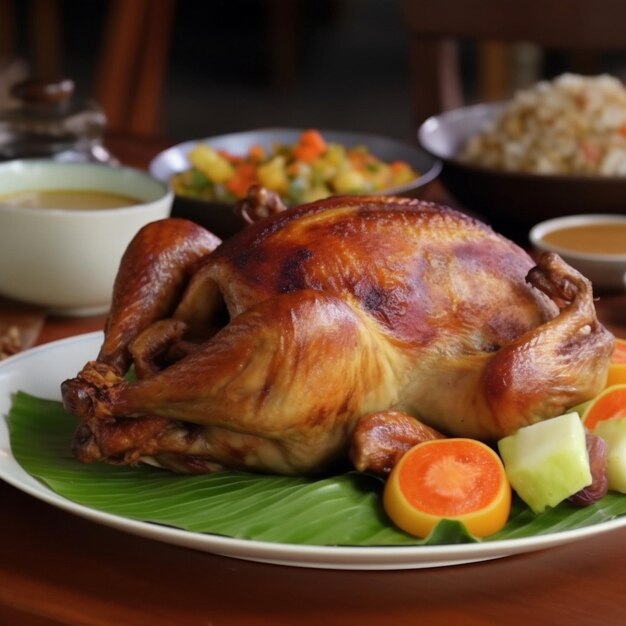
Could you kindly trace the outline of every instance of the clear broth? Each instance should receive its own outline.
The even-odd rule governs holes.
[[[605,223],[590,224],[566,227],[546,233],[541,239],[548,244],[579,253],[600,254],[626,254],[626,222],[609,222]]]
[[[0,197],[0,204],[17,207],[30,208],[73,209],[78,210],[111,209],[134,205],[142,202],[139,199],[131,196],[98,190],[32,190],[17,192]]]

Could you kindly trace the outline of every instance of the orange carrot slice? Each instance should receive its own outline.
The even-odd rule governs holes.
[[[248,190],[253,184],[257,182],[256,169],[255,164],[243,162],[239,164],[235,169],[233,177],[226,183],[226,187],[238,198],[243,198],[247,194]]]
[[[236,164],[241,162],[245,159],[243,156],[234,154],[227,151],[223,149],[217,149],[216,151],[219,155],[232,164]]]
[[[501,529],[507,522],[511,505],[511,489],[502,462],[494,450],[479,441],[462,438],[452,438],[422,442],[407,452],[393,470],[385,486],[383,501],[386,512],[395,524],[410,534],[425,538],[442,519],[461,521],[470,533],[478,537],[490,535]]]
[[[609,367],[609,369],[607,381],[606,388],[613,386],[622,384],[626,384],[626,363],[616,363],[612,362]]]
[[[265,149],[262,145],[257,144],[250,146],[249,152],[249,156],[252,161],[257,162],[261,162],[265,159],[266,155]]]
[[[348,160],[355,169],[362,171],[366,169],[367,165],[373,163],[374,160],[371,154],[365,151],[358,149],[351,149],[346,152],[346,156]]]
[[[599,421],[610,419],[626,417],[626,384],[621,384],[608,387],[592,400],[586,407],[581,417],[586,428],[593,431]]]
[[[406,170],[411,170],[410,165],[406,162],[397,160],[390,163],[391,170],[395,173],[402,172]]]
[[[309,163],[313,162],[325,152],[327,148],[326,142],[318,130],[310,129],[302,133],[297,144],[294,148],[293,152],[296,159]]]

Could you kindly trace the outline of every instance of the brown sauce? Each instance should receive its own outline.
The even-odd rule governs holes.
[[[142,201],[130,196],[98,190],[32,190],[17,192],[0,197],[0,204],[17,207],[36,208],[89,210],[98,209],[113,209],[138,204]]]
[[[557,247],[581,253],[598,254],[626,254],[626,221],[622,222],[612,222],[581,225],[566,227],[546,233],[542,238],[544,242]]]

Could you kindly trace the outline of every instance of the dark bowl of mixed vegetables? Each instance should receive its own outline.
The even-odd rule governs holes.
[[[293,206],[339,194],[378,194],[418,196],[421,188],[438,176],[441,167],[438,161],[417,147],[381,136],[361,133],[277,128],[256,130],[184,142],[162,152],[150,163],[150,173],[156,178],[170,184],[176,193],[172,215],[190,219],[204,226],[222,238],[228,238],[246,225],[234,208],[244,198],[252,185],[260,185],[278,194],[286,207]]]

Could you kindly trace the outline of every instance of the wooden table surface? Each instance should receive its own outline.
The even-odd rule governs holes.
[[[626,624],[626,528],[557,548],[475,564],[403,571],[356,572],[293,568],[249,562],[184,549],[128,534],[67,514],[0,481],[0,626],[53,626],[61,624],[88,626],[206,626],[409,625],[534,625],[605,626]],[[103,328],[104,316],[85,318],[48,318],[37,342],[42,343]],[[596,304],[600,317],[613,332],[626,336],[626,295],[602,296]],[[108,145],[127,163],[143,167],[163,142],[134,142],[112,137]],[[432,198],[442,198],[442,191],[436,184],[427,191]]]

